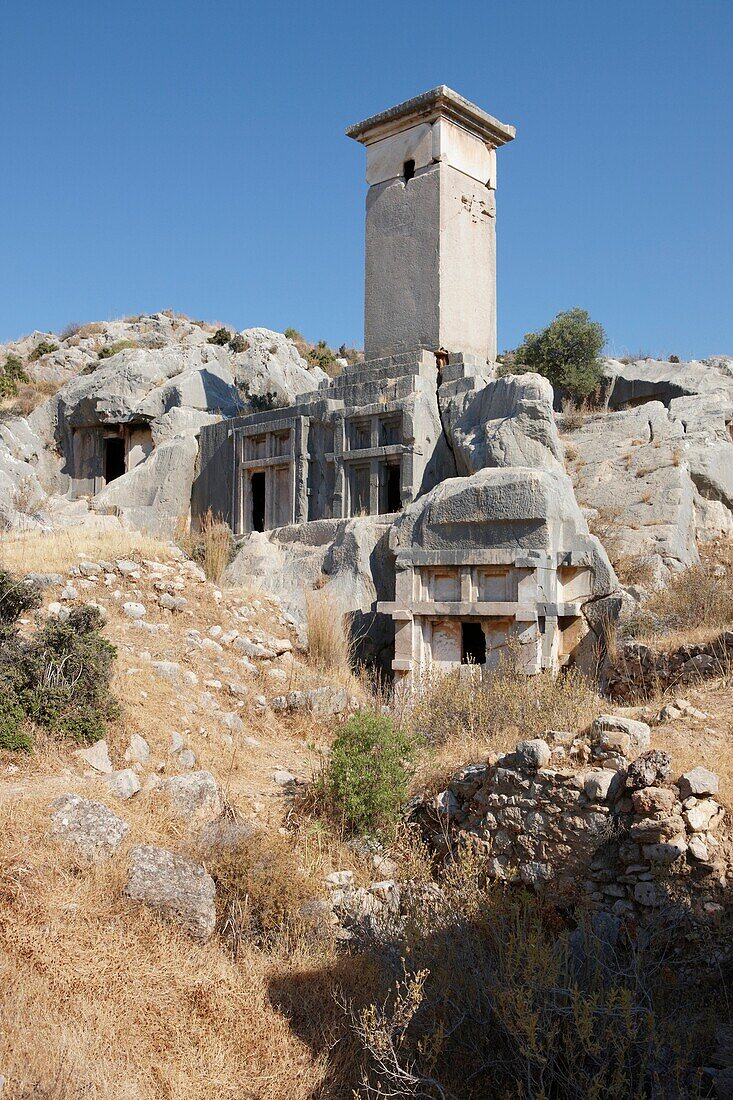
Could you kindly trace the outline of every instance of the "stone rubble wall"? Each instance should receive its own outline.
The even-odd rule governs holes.
[[[624,702],[647,697],[680,685],[693,683],[707,677],[730,675],[733,662],[733,631],[725,631],[709,643],[685,645],[670,653],[659,652],[649,646],[639,642],[627,642],[620,646],[617,654],[606,673],[608,694],[616,701]]]
[[[650,749],[650,728],[645,723],[605,714],[594,721],[589,736],[550,730],[540,738],[520,742],[513,753],[491,756],[486,763],[469,765],[456,774],[443,792],[421,802],[415,813],[433,845],[445,854],[466,844],[486,855],[490,877],[539,889],[557,899],[574,900],[579,889],[593,907],[612,911],[615,916],[643,918],[656,910],[702,908],[709,916],[719,911],[718,892],[725,882],[726,845],[720,834],[726,813],[718,800],[718,776],[698,766],[671,783],[671,759],[665,751]]]

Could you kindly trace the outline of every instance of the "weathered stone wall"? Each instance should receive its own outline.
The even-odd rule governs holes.
[[[715,912],[717,894],[724,881],[725,846],[719,837],[725,814],[717,799],[719,777],[701,767],[695,768],[671,783],[671,759],[665,751],[650,749],[650,728],[644,723],[604,714],[595,721],[588,736],[550,730],[541,738],[520,742],[513,753],[491,756],[486,763],[470,765],[456,774],[444,791],[420,804],[417,814],[436,847],[444,852],[457,845],[469,844],[486,855],[490,876],[540,889],[555,897],[573,899],[579,889],[593,907],[612,910],[616,916],[642,916],[661,909],[707,905],[707,913]]]
[[[621,645],[606,674],[608,694],[616,700],[627,701],[648,697],[662,691],[695,682],[707,677],[729,675],[733,664],[733,631],[725,631],[711,642],[685,645],[669,653],[660,652],[643,643],[630,641]]]

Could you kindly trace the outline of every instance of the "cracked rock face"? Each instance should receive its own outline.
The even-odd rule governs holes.
[[[510,467],[514,466],[563,471],[563,451],[553,413],[553,389],[548,380],[532,372],[522,375],[504,377],[490,382],[467,400],[461,412],[449,415],[447,431],[456,462],[457,472],[462,475],[469,475],[485,467]]]
[[[612,359],[606,363],[610,412],[589,416],[582,427],[567,433],[568,465],[580,504],[591,510],[592,523],[618,554],[647,557],[653,568],[676,569],[698,561],[697,542],[733,533],[733,360],[722,357],[705,361],[676,364],[645,360],[625,365]]]

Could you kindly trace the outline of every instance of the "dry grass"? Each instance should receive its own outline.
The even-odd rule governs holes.
[[[191,530],[187,517],[179,519],[173,539],[189,557],[201,564],[208,580],[215,584],[220,584],[223,575],[232,558],[233,538],[231,530],[219,515],[214,515],[210,508],[201,518],[198,530]]]
[[[636,638],[665,651],[670,651],[681,645],[709,641],[733,624],[733,540],[719,540],[701,547],[700,563],[671,575],[668,584],[652,594],[625,628],[626,635]]]
[[[558,677],[548,672],[529,677],[518,669],[515,656],[511,651],[495,670],[485,673],[482,680],[479,668],[464,667],[445,674],[427,674],[419,685],[415,699],[403,719],[434,748],[426,767],[442,774],[466,763],[485,758],[489,752],[511,750],[519,739],[540,736],[547,730],[582,731],[603,708],[605,704],[589,680],[576,670],[571,670]],[[424,769],[420,780],[426,780]]]
[[[625,585],[635,585],[645,587],[653,587],[655,577],[652,558],[650,553],[639,552],[634,554],[619,554],[613,562],[614,568],[621,583]]]
[[[583,427],[587,417],[590,413],[589,407],[584,403],[578,404],[570,399],[565,399],[562,404],[561,424],[564,432],[574,431]]]
[[[340,606],[337,598],[327,589],[320,588],[306,594],[306,609],[308,640],[308,660],[313,667],[323,672],[348,672],[352,663],[354,644],[350,631],[347,614]]]
[[[45,401],[56,393],[64,383],[64,379],[40,379],[26,383],[20,383],[15,396],[4,398],[0,403],[0,415],[4,414],[12,416],[26,417]]]
[[[3,1035],[2,1069],[8,1080],[5,1095],[11,1100],[27,1097],[108,1097],[117,1100],[265,1098],[307,1098],[323,1076],[323,1062],[292,1030],[271,1003],[270,988],[274,979],[285,980],[293,970],[304,976],[322,966],[327,957],[322,944],[317,955],[297,949],[290,958],[266,955],[249,945],[235,961],[219,939],[199,947],[149,912],[122,899],[125,856],[91,869],[79,866],[73,856],[47,839],[48,800],[19,800],[0,809],[3,843],[0,855],[0,1017]],[[125,807],[125,818],[132,819],[137,842],[153,831],[142,820],[143,804]]]
[[[0,561],[6,569],[23,574],[30,572],[64,572],[81,560],[113,559],[134,556],[153,558],[170,555],[166,544],[145,534],[115,525],[99,523],[99,526],[63,529],[47,532],[3,533],[0,537]]]

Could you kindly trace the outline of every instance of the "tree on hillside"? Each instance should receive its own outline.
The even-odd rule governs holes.
[[[577,307],[558,314],[551,323],[542,330],[526,335],[522,344],[509,357],[512,372],[524,370],[534,371],[546,377],[554,387],[573,399],[581,402],[587,400],[599,386],[602,376],[601,351],[605,343],[605,333],[601,323],[591,320],[587,311]]]

